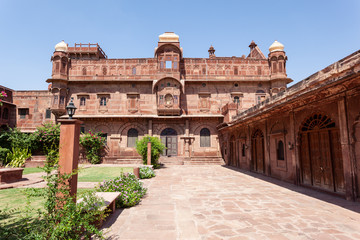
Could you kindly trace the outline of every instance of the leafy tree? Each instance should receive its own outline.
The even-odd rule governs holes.
[[[155,168],[159,166],[158,160],[160,156],[165,148],[165,145],[161,143],[160,139],[157,137],[150,136],[146,136],[140,140],[136,142],[136,149],[138,153],[142,156],[143,162],[145,164],[147,164],[147,146],[149,139],[151,143],[151,163],[154,167]]]

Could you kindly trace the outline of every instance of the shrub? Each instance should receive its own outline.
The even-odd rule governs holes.
[[[7,164],[9,163],[6,160],[7,154],[11,152],[10,151],[9,149],[0,147],[0,165],[4,165],[3,166]]]
[[[150,138],[151,146],[151,163],[154,167],[155,168],[159,166],[158,161],[159,158],[165,148],[165,145],[161,143],[160,139],[156,137],[149,136],[145,136],[144,138],[136,142],[136,149],[138,153],[142,156],[143,162],[145,164],[147,164],[147,144]]]
[[[122,172],[121,176],[111,180],[105,181],[97,188],[98,191],[107,192],[120,192],[121,195],[116,200],[116,207],[130,207],[135,205],[139,203],[141,199],[146,193],[147,189],[143,187],[143,184],[137,179],[135,175],[131,173],[125,176]]]
[[[139,171],[139,175],[141,179],[145,179],[155,177],[156,175],[153,169],[150,167],[144,166],[146,167],[140,167]]]
[[[91,164],[97,164],[101,162],[101,151],[104,150],[106,144],[105,143],[105,138],[101,136],[101,133],[92,133],[90,130],[89,133],[83,134],[80,137],[80,143],[82,147],[83,147],[85,151],[86,157]]]
[[[15,128],[13,128],[8,131],[4,132],[4,138],[7,138],[7,141],[9,141],[11,145],[11,148],[30,149],[33,149],[34,145],[33,144],[34,139],[32,134],[26,133],[21,132],[19,129]]]
[[[102,232],[97,229],[97,224],[105,218],[105,213],[99,209],[105,204],[103,200],[96,197],[93,192],[87,192],[79,196],[84,199],[80,204],[75,202],[73,198],[69,193],[69,186],[67,184],[75,173],[69,174],[56,174],[57,166],[52,167],[46,163],[44,169],[47,174],[45,180],[47,183],[47,187],[43,189],[28,189],[26,192],[28,199],[32,196],[41,196],[45,198],[44,210],[37,210],[37,217],[32,217],[29,213],[31,210],[29,206],[27,211],[21,215],[21,218],[12,220],[5,225],[0,224],[1,239],[38,239],[45,240],[49,239],[53,240],[78,239],[91,239],[94,237],[103,238]],[[0,211],[0,220],[9,219],[15,210],[8,210],[6,211]]]
[[[33,134],[33,145],[34,143],[33,149],[35,150],[39,150],[43,152],[47,155],[49,151],[55,150],[57,151],[59,150],[60,132],[60,124],[46,123],[41,126],[37,127],[37,129]]]
[[[12,148],[12,152],[7,153],[6,162],[8,162],[9,163],[5,166],[8,167],[8,166],[13,167],[23,167],[25,164],[26,159],[30,158],[31,157],[31,153],[29,152],[27,148],[26,149],[16,148]]]

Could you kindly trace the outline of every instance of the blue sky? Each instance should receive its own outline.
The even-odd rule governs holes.
[[[208,49],[211,44],[215,47],[217,56],[239,56],[250,53],[248,46],[253,39],[267,57],[269,45],[275,40],[284,44],[288,58],[287,69],[288,76],[296,82],[360,49],[360,0],[322,0],[284,1],[280,0],[246,1],[210,1],[172,1],[65,1],[33,1],[0,0],[0,43],[1,47],[0,70],[0,84],[16,90],[47,90],[46,79],[51,76],[51,65],[50,58],[58,41],[64,40],[71,46],[75,43],[99,43],[109,58],[123,58],[152,57],[160,34],[166,31],[173,31],[179,35],[181,44],[184,50],[184,57],[208,57]]]

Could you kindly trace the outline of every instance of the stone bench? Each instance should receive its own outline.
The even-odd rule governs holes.
[[[0,168],[0,183],[7,183],[17,181],[21,179],[22,179],[22,174],[24,169],[22,168]]]
[[[103,211],[107,208],[108,208],[113,212],[115,211],[116,207],[116,197],[117,199],[120,195],[120,192],[96,192],[95,195],[96,197],[103,198],[104,200],[105,206],[104,206],[99,210]],[[81,198],[77,200],[77,204],[78,203],[82,202],[83,199]]]

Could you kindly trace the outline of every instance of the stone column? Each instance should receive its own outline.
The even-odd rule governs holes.
[[[60,129],[60,133],[59,156],[59,170],[60,174],[69,174],[78,168],[79,150],[79,143],[80,127],[81,121],[74,119],[60,119],[57,121],[61,124]],[[76,174],[71,177],[69,182],[70,188],[70,195],[75,196],[74,200],[76,199],[77,185],[77,180],[78,176]]]
[[[188,138],[189,136],[189,121],[187,118],[185,121],[185,137],[187,138],[184,138],[185,144],[185,157],[190,157],[189,145],[190,143],[189,144],[190,139]]]
[[[353,182],[354,178],[355,178],[354,173],[354,169],[352,168],[351,153],[350,149],[351,149],[349,138],[349,134],[347,121],[347,117],[346,98],[342,97],[338,102],[339,127],[340,139],[343,163],[344,176],[345,190],[345,195],[347,200],[355,200],[355,194]]]
[[[297,153],[298,147],[296,139],[297,139],[296,135],[295,122],[295,113],[292,111],[289,116],[289,124],[290,128],[289,131],[288,138],[284,137],[288,142],[284,141],[284,148],[286,148],[287,158],[286,160],[289,165],[290,163],[290,178],[292,178],[294,182],[294,184],[299,185],[300,183],[300,165],[298,157],[297,159],[298,154]],[[288,144],[292,144],[293,148],[294,149],[288,149]]]
[[[148,135],[151,136],[152,136],[153,132],[152,134],[152,122],[151,118],[148,122]]]

